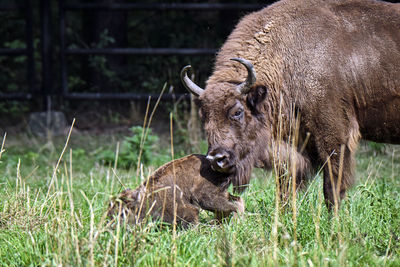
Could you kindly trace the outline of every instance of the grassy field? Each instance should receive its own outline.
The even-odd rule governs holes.
[[[317,175],[307,190],[297,196],[295,206],[291,205],[282,208],[275,201],[275,186],[273,174],[259,170],[254,171],[251,185],[243,195],[246,205],[246,213],[220,225],[216,224],[211,213],[201,211],[201,223],[186,230],[156,223],[149,223],[134,227],[119,227],[112,229],[106,226],[105,214],[109,198],[121,191],[124,185],[134,188],[157,166],[145,165],[139,175],[135,167],[128,169],[101,164],[96,155],[103,149],[116,149],[118,137],[73,134],[60,161],[66,137],[48,142],[23,135],[7,137],[0,160],[0,266],[55,265],[78,266],[82,265],[97,266],[129,265],[138,266],[293,266],[400,266],[400,148],[395,146],[373,146],[364,144],[360,147],[357,158],[357,183],[350,191],[337,216],[328,213],[323,203],[321,176]],[[152,157],[162,162],[171,159],[171,151],[166,143],[162,148],[152,151]],[[184,153],[175,148],[176,157]]]

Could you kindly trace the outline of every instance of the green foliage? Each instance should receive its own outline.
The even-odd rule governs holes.
[[[68,77],[68,86],[71,88],[73,88],[81,86],[85,86],[86,84],[86,82],[84,80],[77,76],[72,76],[72,75]]]
[[[100,73],[105,76],[113,82],[116,78],[116,72],[112,70],[111,71],[107,65],[107,59],[105,56],[99,55],[89,56],[89,66]],[[110,36],[109,33],[108,29],[104,29],[103,32],[101,32],[98,43],[92,43],[92,47],[97,48],[104,48],[115,42],[115,39]]]
[[[20,93],[27,92],[29,88],[27,78],[27,55],[19,55],[17,56],[0,56],[0,84],[2,84],[2,89],[0,89],[1,93]],[[2,101],[0,104],[0,114],[2,114],[2,118],[7,125],[7,120],[11,121],[22,116],[31,109],[31,105],[20,101]],[[33,44],[35,49],[34,54],[36,74],[36,81],[41,81],[40,77],[41,66],[39,49],[39,39],[35,38]],[[19,38],[11,41],[6,41],[2,43],[5,48],[16,49],[26,49],[26,42]]]
[[[26,82],[27,60],[27,55],[20,55],[14,57],[4,56],[0,56],[1,71],[0,74],[0,81],[4,81],[7,86],[7,92],[17,92],[26,91],[22,88],[26,88],[27,80]],[[34,51],[35,67],[37,73],[36,78],[38,81],[41,78],[40,74],[41,68],[41,56],[38,50],[40,42],[38,38],[33,40]],[[19,39],[13,39],[15,40],[3,42],[4,48],[17,49],[26,49],[26,42]]]
[[[32,151],[28,151],[27,153],[21,155],[10,153],[7,152],[9,151],[5,151],[5,152],[2,156],[2,162],[6,163],[11,167],[13,167],[17,166],[19,162],[23,162],[27,164],[35,164],[37,159],[38,159],[39,155],[38,153]]]
[[[370,149],[375,155],[378,154],[382,154],[386,151],[385,150],[386,145],[382,143],[378,143],[370,141],[369,140],[368,145]]]
[[[17,118],[21,116],[29,111],[30,105],[25,102],[10,100],[12,101],[0,102],[0,113],[3,117],[1,118],[5,121],[10,121],[14,126],[15,124],[15,118]],[[7,86],[8,88],[13,90],[17,90],[17,88],[15,84],[11,84]]]
[[[18,39],[16,39],[10,42],[5,42],[4,45],[6,48],[17,49],[26,49],[26,43]],[[22,55],[14,58],[14,62],[19,63],[24,63],[27,59],[28,58],[24,55]]]
[[[144,164],[153,164],[154,162],[153,158],[154,152],[157,148],[156,147],[159,142],[159,139],[157,135],[152,134],[152,130],[150,128],[146,131],[140,126],[135,126],[131,128],[132,135],[125,137],[120,146],[119,152],[117,156],[118,166],[126,168],[136,167],[140,156],[140,162]],[[105,164],[109,164],[114,165],[116,157],[115,151],[108,150],[104,150],[98,153],[97,158]]]

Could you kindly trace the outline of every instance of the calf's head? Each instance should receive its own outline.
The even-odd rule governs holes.
[[[249,182],[250,174],[252,167],[264,156],[262,144],[268,134],[265,130],[266,128],[264,101],[267,95],[267,88],[261,85],[257,85],[256,78],[256,73],[253,66],[249,61],[239,58],[233,58],[231,69],[239,70],[244,66],[247,71],[247,77],[244,81],[239,78],[235,80],[230,78],[226,80],[222,79],[218,82],[209,82],[204,90],[191,81],[187,75],[190,66],[184,67],[181,73],[182,82],[189,91],[198,97],[200,109],[200,116],[207,135],[208,143],[208,149],[207,158],[210,162],[213,169],[217,171],[235,174],[232,181],[237,191],[241,191],[243,185],[245,185]],[[235,62],[240,62],[243,66],[239,65]]]
[[[121,192],[119,196],[114,198],[109,204],[107,215],[113,222],[117,222],[119,217],[125,220],[131,224],[135,224],[139,220],[138,215],[146,190],[144,186],[141,186],[135,190],[127,189]]]

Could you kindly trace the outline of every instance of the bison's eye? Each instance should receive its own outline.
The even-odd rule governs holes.
[[[242,119],[244,112],[243,114],[243,109],[239,108],[240,109],[235,110],[232,115],[231,118],[238,121]]]

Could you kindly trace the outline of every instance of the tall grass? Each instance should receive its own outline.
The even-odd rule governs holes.
[[[0,262],[2,266],[47,265],[100,266],[126,265],[149,266],[164,265],[191,266],[244,266],[286,265],[309,266],[400,266],[400,176],[399,147],[387,147],[383,153],[377,154],[365,145],[360,148],[357,159],[357,184],[350,190],[347,198],[338,211],[337,218],[328,213],[324,204],[321,178],[318,174],[305,191],[296,192],[296,196],[291,205],[282,206],[276,197],[279,189],[276,185],[273,173],[258,170],[253,173],[252,183],[243,196],[246,203],[246,211],[244,215],[220,225],[214,223],[212,214],[202,211],[200,224],[185,230],[154,222],[133,226],[120,224],[113,228],[109,226],[105,216],[109,199],[125,186],[134,188],[148,176],[148,169],[157,166],[143,166],[137,175],[136,169],[126,170],[100,165],[93,160],[90,151],[84,154],[75,153],[90,137],[71,135],[71,148],[61,157],[65,141],[57,143],[54,153],[42,153],[33,161],[23,155],[42,149],[35,145],[22,149],[13,150],[13,144],[18,147],[31,141],[15,141],[9,136],[4,146],[0,166]],[[21,158],[17,161],[10,161],[12,154]],[[74,138],[83,139],[74,144]],[[170,150],[165,149],[165,153],[172,155]]]

